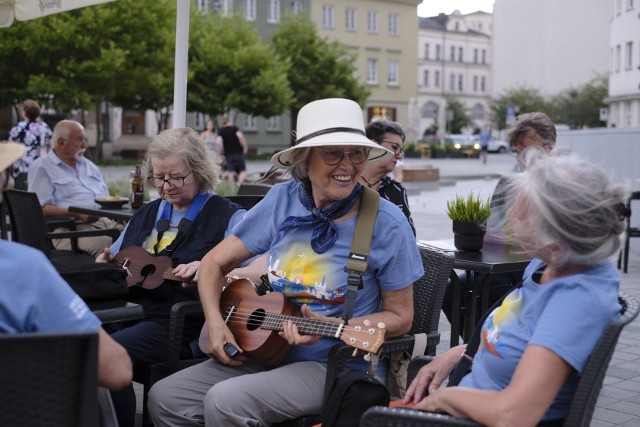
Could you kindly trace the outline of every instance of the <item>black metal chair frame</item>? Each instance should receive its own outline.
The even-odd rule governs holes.
[[[609,324],[598,341],[589,359],[579,382],[563,425],[567,427],[589,427],[595,407],[609,363],[614,352],[618,339],[623,328],[637,317],[640,310],[640,304],[637,299],[629,295],[621,293],[618,298],[622,308],[620,316]],[[439,414],[404,408],[392,408],[377,406],[366,411],[360,421],[360,426],[371,427],[414,426],[478,426],[479,424],[470,420],[453,417],[445,414]],[[413,359],[409,366],[408,383],[412,380],[420,369],[435,358],[431,356],[421,356]]]
[[[237,194],[238,196],[247,195],[262,195],[262,196],[266,195],[268,191],[273,187],[267,184],[251,183],[244,183],[239,186]]]
[[[628,267],[628,258],[629,254],[630,238],[640,237],[640,227],[631,227],[631,216],[632,212],[631,207],[633,201],[636,200],[640,201],[640,191],[632,193],[627,201],[626,206],[626,217],[627,227],[626,229],[623,247],[619,255],[618,262],[618,266],[619,270],[622,266],[623,273],[627,273]]]

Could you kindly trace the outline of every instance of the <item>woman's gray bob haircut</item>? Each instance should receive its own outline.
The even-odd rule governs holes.
[[[147,178],[153,175],[153,170],[150,159],[154,158],[163,159],[172,155],[177,155],[181,157],[193,175],[200,191],[213,191],[219,182],[220,168],[216,159],[212,159],[206,149],[204,141],[201,138],[193,129],[185,127],[165,130],[154,137],[147,150],[144,161]]]
[[[536,252],[545,251],[553,244],[560,249],[560,259],[552,260],[558,265],[592,265],[602,262],[618,252],[621,244],[620,234],[625,230],[625,219],[622,213],[627,192],[623,185],[611,182],[608,175],[599,167],[575,155],[565,155],[549,154],[537,149],[526,149],[524,155],[526,166],[523,172],[514,175],[511,181],[509,190],[511,206],[515,201],[528,203],[528,214],[520,228],[525,235],[518,235]]]

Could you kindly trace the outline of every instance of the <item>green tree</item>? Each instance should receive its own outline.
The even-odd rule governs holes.
[[[343,46],[335,41],[330,41],[326,38],[320,37],[315,26],[306,16],[287,16],[282,19],[272,38],[273,43],[280,60],[291,64],[287,77],[290,86],[295,96],[289,107],[291,115],[292,130],[296,127],[297,114],[301,107],[310,102],[321,98],[338,97],[351,99],[364,106],[370,93],[369,89],[360,83],[356,75],[357,69],[354,56],[349,54]]]
[[[258,116],[268,117],[280,114],[287,110],[293,96],[287,80],[288,62],[279,60],[272,46],[262,41],[255,28],[240,16],[222,17],[210,14],[205,16],[192,16],[189,75],[188,108],[193,111],[201,111],[214,116],[233,109]]]
[[[463,128],[472,124],[473,122],[471,118],[465,109],[464,105],[456,98],[452,96],[447,96],[446,101],[447,105],[446,110],[451,112],[451,119],[447,118],[448,125],[448,129],[449,133],[456,134],[460,134]]]
[[[549,113],[550,105],[537,89],[525,87],[517,87],[508,90],[491,102],[492,120],[499,130],[507,127],[506,121],[507,107],[516,107],[518,114],[540,111]]]
[[[600,109],[607,106],[603,101],[608,93],[608,79],[605,75],[600,75],[595,77],[587,84],[574,88],[567,89],[551,99],[551,110],[550,115],[555,123],[564,123],[569,125],[573,129],[579,129],[585,126],[590,127],[601,127],[602,123],[599,117]]]

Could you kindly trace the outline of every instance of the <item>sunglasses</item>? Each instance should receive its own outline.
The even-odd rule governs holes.
[[[369,154],[369,150],[364,148],[356,148],[350,151],[334,150],[324,150],[316,148],[315,149],[321,152],[322,158],[326,165],[330,166],[334,166],[339,164],[344,158],[345,154],[347,154],[352,164],[357,165],[364,163],[368,158]]]

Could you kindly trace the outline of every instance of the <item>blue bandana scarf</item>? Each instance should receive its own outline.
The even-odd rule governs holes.
[[[342,217],[351,210],[358,198],[362,194],[363,190],[361,185],[357,184],[350,195],[346,198],[332,203],[324,209],[320,209],[316,207],[310,189],[305,184],[299,185],[299,199],[303,206],[311,212],[311,214],[303,217],[290,216],[284,220],[280,226],[278,231],[284,231],[303,226],[314,226],[311,242],[311,247],[316,253],[321,254],[325,252],[334,245],[338,237],[337,228],[332,220]]]

